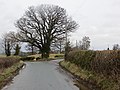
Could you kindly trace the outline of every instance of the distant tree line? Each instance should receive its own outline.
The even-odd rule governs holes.
[[[26,50],[31,51],[32,51],[32,54],[37,51],[42,54],[42,58],[48,58],[50,53],[51,49],[58,49],[60,53],[65,49],[66,53],[72,48],[69,41],[66,41],[66,34],[67,36],[70,32],[74,32],[77,29],[79,25],[70,17],[67,14],[65,9],[60,7],[56,5],[52,5],[44,4],[46,5],[35,6],[37,7],[33,6],[29,7],[26,11],[23,16],[16,21],[15,25],[17,29],[17,32],[10,32],[3,35],[3,42],[2,44],[5,50],[5,54],[8,56],[12,55],[11,54],[11,50],[14,50],[14,55],[19,55],[20,49],[21,48],[20,43],[27,43]],[[90,38],[86,36],[85,36],[78,42],[76,42],[76,47],[74,47],[74,49],[85,50],[89,50],[90,46]],[[115,44],[113,47],[113,50],[119,50],[120,48],[119,44]]]
[[[76,46],[72,48],[74,49],[72,50],[89,50],[90,48],[90,44],[91,42],[89,37],[88,36],[84,36],[82,39],[82,40],[77,41],[76,39]]]

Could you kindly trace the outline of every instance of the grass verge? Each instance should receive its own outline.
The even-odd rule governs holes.
[[[94,90],[92,89],[99,90],[120,90],[119,86],[120,88],[120,82],[113,81],[113,80],[109,78],[109,79],[105,77],[102,75],[95,73],[93,73],[93,72],[81,69],[81,68],[74,64],[69,62],[70,61],[61,61],[60,63],[60,67],[61,66],[71,73],[78,78],[78,81],[83,84],[87,86],[86,87],[90,88],[90,90]]]
[[[23,67],[24,63],[22,62],[18,62],[20,63],[15,63],[15,64],[8,68],[4,69],[2,73],[0,73],[0,90],[8,83],[14,78],[14,76],[18,74],[19,70]]]
[[[33,62],[34,61],[49,61],[53,60],[62,59],[64,58],[64,54],[51,54],[50,53],[49,58],[41,58],[41,54],[35,54],[37,55],[32,55],[25,57],[21,57],[20,60],[25,61],[29,61]]]

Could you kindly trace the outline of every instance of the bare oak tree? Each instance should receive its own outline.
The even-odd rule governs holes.
[[[14,56],[15,55],[18,55],[20,50],[20,42],[16,41],[18,40],[13,37],[15,34],[15,32],[11,31],[7,33],[5,33],[2,37],[2,46],[4,49],[5,54],[8,56],[12,55],[11,54],[11,51],[14,50],[15,52]],[[17,52],[16,53],[16,51],[17,51]]]
[[[17,21],[15,25],[19,29],[17,35],[18,38],[19,36],[19,40],[23,42],[27,42],[38,48],[42,54],[42,58],[47,58],[49,57],[50,47],[53,41],[53,40],[58,39],[62,36],[67,32],[68,33],[73,31],[77,28],[78,24],[73,20],[69,17],[68,16],[65,9],[58,6],[52,5],[42,5],[35,7],[33,6],[28,8],[28,9],[22,17],[18,20]]]
[[[11,55],[11,51],[14,46],[14,40],[10,38],[11,33],[9,32],[10,33],[5,33],[2,38],[2,46],[4,49],[6,56],[10,56]]]

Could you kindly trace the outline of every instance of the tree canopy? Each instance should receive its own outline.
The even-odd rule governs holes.
[[[65,33],[68,33],[74,31],[78,26],[78,25],[72,18],[68,16],[65,9],[55,5],[41,5],[36,7],[32,6],[28,8],[28,9],[23,16],[19,19],[17,21],[15,24],[15,25],[18,29],[18,31],[15,37],[17,37],[18,40],[22,42],[27,42],[36,47],[39,48],[39,49],[42,54],[43,59],[45,56],[46,58],[49,57],[50,47],[53,42],[62,37],[65,37]]]

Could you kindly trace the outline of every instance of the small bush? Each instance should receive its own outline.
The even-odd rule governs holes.
[[[35,59],[35,57],[23,57],[19,60],[26,61],[31,61]]]

